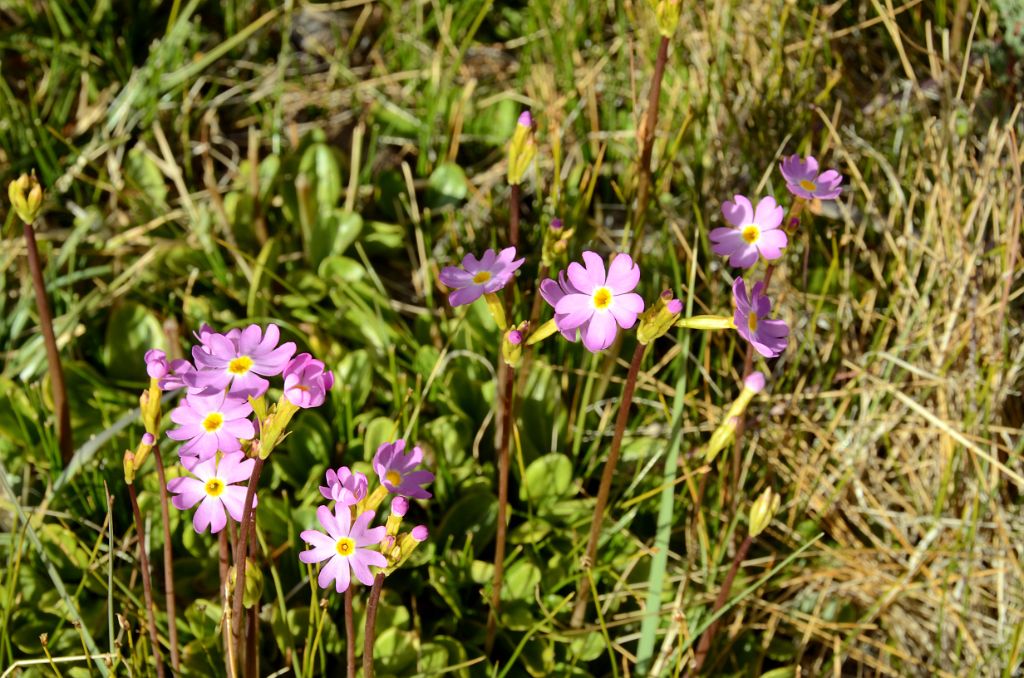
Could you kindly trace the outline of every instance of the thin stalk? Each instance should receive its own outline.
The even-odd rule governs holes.
[[[163,549],[165,593],[168,619],[168,623],[171,665],[175,673],[180,672],[180,664],[176,618],[175,590],[173,572],[173,554],[170,531],[170,521],[168,504],[169,500],[167,491],[164,466],[158,445],[154,445],[152,449],[156,463],[156,468],[161,494],[161,517],[163,533]]]
[[[630,225],[635,232],[634,257],[639,248],[647,211],[652,176],[650,168],[654,137],[659,115],[661,87],[667,61],[670,39],[662,36],[659,46],[649,97],[648,105],[642,130],[637,197],[632,223],[628,226],[624,235],[623,250],[628,252],[630,245]]]
[[[128,485],[131,506],[136,524],[137,535],[139,550],[139,559],[144,591],[144,600],[146,607],[146,620],[156,662],[157,676],[164,678],[164,667],[154,615],[155,607],[153,602],[152,587],[148,558],[145,546],[145,531],[134,482]]]
[[[735,554],[731,566],[715,600],[711,613],[713,615],[720,610],[728,599],[733,582],[740,566],[753,542],[753,537],[748,534]],[[719,617],[702,635],[695,654],[695,664],[689,675],[694,676],[698,675],[707,657],[712,642],[721,622]]]
[[[236,571],[234,594],[232,609],[232,631],[233,641],[236,649],[235,658],[239,656],[243,649],[242,621],[243,617],[243,598],[246,574],[245,570],[248,550],[249,527],[254,519],[254,511],[252,505],[256,487],[264,462],[263,458],[257,457],[247,489],[241,524],[239,529],[237,545],[235,551],[235,563]]]
[[[498,453],[498,508],[496,540],[492,586],[491,605],[487,623],[485,649],[489,653],[493,647],[500,604],[506,546],[509,464],[514,388],[516,377],[514,370],[506,364],[502,370],[503,394],[499,402],[500,409],[501,435]]]
[[[57,422],[59,447],[63,463],[66,467],[74,452],[69,410],[65,380],[53,327],[52,316],[49,305],[33,228],[30,223],[24,223],[24,236],[27,248],[27,256],[46,353],[51,380],[52,394]]]
[[[246,610],[248,626],[245,638],[246,643],[245,674],[248,678],[258,678],[259,674],[257,648],[258,618],[259,605],[257,601],[250,609]],[[256,562],[258,545],[255,530],[255,519],[253,515],[249,524],[249,547],[247,556]]]
[[[356,636],[354,623],[353,602],[353,589],[351,584],[344,594],[344,610],[346,634],[346,652],[347,678],[356,678]]]
[[[219,533],[219,554],[220,598],[222,609],[226,609],[230,602],[228,594],[229,560],[229,550],[228,533],[225,529]],[[226,673],[230,678],[234,678],[230,659],[232,655],[231,651],[230,628],[226,623],[222,630]]]
[[[607,505],[612,481],[619,457],[622,439],[628,418],[638,375],[644,354],[645,345],[638,342],[633,355],[624,387],[608,457],[602,475],[591,525],[583,565],[584,569],[590,569],[594,563],[603,515]],[[589,596],[589,589],[582,579],[578,588],[578,595],[571,619],[571,627],[578,628],[582,625]]]
[[[376,575],[367,604],[366,613],[366,624],[364,632],[363,671],[363,678],[374,678],[373,652],[375,641],[375,625],[379,600],[381,595],[382,584],[385,575],[381,572]]]

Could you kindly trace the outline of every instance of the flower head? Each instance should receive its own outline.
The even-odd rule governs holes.
[[[225,334],[214,333],[205,326],[197,335],[202,345],[193,347],[193,356],[197,369],[191,380],[190,386],[215,390],[230,388],[230,393],[245,397],[249,396],[258,397],[268,389],[270,383],[263,377],[281,374],[297,348],[294,342],[287,342],[278,346],[281,331],[275,324],[268,325],[265,332],[259,326],[254,324],[242,330],[235,329]]]
[[[733,295],[735,308],[733,321],[739,334],[751,344],[757,352],[766,357],[771,358],[778,356],[788,345],[789,328],[784,321],[767,319],[772,307],[770,299],[763,294],[764,282],[755,283],[748,298],[746,286],[742,278],[737,278],[733,285]]]
[[[319,587],[326,589],[333,580],[338,593],[348,590],[353,572],[361,583],[368,586],[373,584],[374,577],[369,568],[373,566],[383,568],[388,564],[384,555],[368,548],[379,544],[386,534],[385,526],[368,529],[368,525],[375,515],[373,511],[366,511],[359,515],[353,523],[350,508],[337,503],[333,513],[324,505],[317,508],[317,517],[326,534],[318,530],[305,530],[299,536],[314,548],[299,553],[299,559],[305,563],[328,562],[322,566],[318,578]]]
[[[579,332],[586,348],[594,353],[612,345],[619,328],[629,329],[636,323],[637,317],[644,309],[643,299],[632,291],[639,282],[640,270],[628,254],[622,253],[613,258],[606,273],[604,262],[596,252],[587,251],[582,254],[584,265],[574,262],[570,263],[566,272],[560,273],[558,281],[546,280],[541,283],[541,295],[554,309],[557,327],[568,340],[575,341]]]
[[[831,200],[837,198],[841,192],[841,184],[843,177],[836,170],[828,170],[819,174],[819,168],[817,160],[812,156],[802,159],[796,154],[783,159],[780,165],[780,170],[787,183],[787,188],[793,195],[805,199],[814,199]]]
[[[170,391],[179,389],[189,387],[189,382],[193,382],[193,376],[195,369],[189,361],[182,359],[177,359],[170,362],[167,368],[166,374],[158,379],[158,387],[163,391]],[[199,393],[205,392],[208,390],[200,386],[200,388],[190,388],[190,392]],[[216,393],[216,390],[210,389],[210,394]]]
[[[332,387],[334,383],[334,377],[331,371],[325,369],[324,363],[315,359],[308,353],[302,353],[290,361],[284,369],[284,396],[291,403],[301,408],[311,408],[320,406],[324,401],[327,393]]]
[[[748,198],[742,195],[735,195],[732,201],[725,201],[722,206],[723,215],[732,226],[713,229],[709,235],[714,253],[729,257],[730,265],[741,268],[748,268],[756,263],[760,255],[769,260],[778,259],[788,241],[785,231],[780,228],[784,215],[784,209],[770,196],[761,199],[755,209]]]
[[[247,418],[253,411],[248,402],[224,393],[208,396],[190,393],[179,406],[171,412],[171,420],[181,426],[166,433],[172,440],[189,441],[182,446],[180,453],[187,456],[197,456],[203,460],[213,457],[218,450],[225,453],[236,452],[241,449],[240,440],[253,438],[255,434],[253,423]]]
[[[392,443],[384,443],[378,449],[373,460],[373,467],[382,485],[391,493],[417,499],[428,499],[433,495],[419,486],[432,482],[435,476],[427,471],[415,470],[422,460],[423,452],[421,448],[415,446],[409,454],[403,454],[406,444],[404,439],[399,439]]]
[[[452,306],[459,306],[471,303],[483,295],[496,292],[504,287],[518,268],[524,263],[525,259],[515,259],[516,251],[514,247],[508,247],[498,253],[490,249],[486,250],[479,260],[472,254],[467,254],[462,261],[462,268],[447,266],[441,272],[439,278],[444,285],[453,289],[449,296],[449,301]]]
[[[333,500],[344,506],[353,506],[366,497],[368,484],[365,474],[351,471],[348,467],[342,467],[335,471],[329,468],[326,474],[327,485],[320,487],[321,494],[328,500]]]
[[[144,357],[148,375],[154,379],[160,379],[168,375],[169,369],[164,351],[156,349],[151,349],[145,353]]]
[[[248,486],[236,484],[251,478],[255,459],[246,459],[242,452],[224,454],[219,461],[214,457],[203,460],[185,458],[182,463],[196,478],[185,476],[168,481],[167,490],[176,495],[172,499],[173,505],[180,510],[187,510],[200,503],[193,517],[193,526],[198,534],[210,528],[211,533],[217,533],[226,526],[226,513],[237,522],[241,521]],[[257,499],[254,493],[252,506],[256,507]]]

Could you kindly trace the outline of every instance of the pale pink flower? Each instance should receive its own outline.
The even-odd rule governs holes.
[[[749,268],[757,262],[759,255],[768,260],[778,259],[788,241],[785,231],[780,228],[784,215],[784,209],[770,196],[761,199],[755,209],[748,198],[742,195],[735,195],[732,201],[725,201],[722,206],[722,212],[725,218],[732,226],[713,229],[709,235],[713,253],[729,257],[730,265],[741,268]]]
[[[366,547],[379,545],[386,535],[386,529],[383,525],[368,530],[368,525],[375,515],[373,511],[364,511],[353,523],[349,507],[337,502],[333,514],[325,505],[317,508],[317,517],[326,533],[316,530],[305,530],[300,535],[313,549],[300,552],[299,559],[305,563],[328,562],[322,566],[318,578],[318,584],[325,589],[334,581],[337,593],[342,593],[349,588],[353,571],[361,583],[368,586],[373,584],[374,576],[369,567],[386,567],[388,559],[381,553]]]
[[[802,159],[796,154],[783,159],[780,165],[780,170],[787,183],[787,188],[793,195],[805,199],[817,198],[823,200],[831,200],[837,198],[841,192],[841,184],[843,177],[836,170],[828,170],[819,174],[819,168],[817,160],[812,156]]]
[[[214,457],[203,460],[187,457],[182,459],[183,464],[195,477],[182,476],[168,481],[167,490],[175,495],[172,499],[173,505],[180,510],[189,510],[198,503],[199,507],[193,517],[193,527],[198,534],[210,528],[211,533],[217,533],[226,526],[226,514],[237,522],[241,521],[248,486],[237,484],[250,479],[255,459],[246,459],[242,452],[224,454],[219,461]],[[254,493],[252,506],[256,507],[257,499]]]

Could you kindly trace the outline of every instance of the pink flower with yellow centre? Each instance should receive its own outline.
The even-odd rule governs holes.
[[[337,592],[342,593],[350,587],[352,573],[363,584],[369,586],[373,584],[374,576],[369,567],[387,567],[387,559],[383,554],[370,548],[379,545],[386,535],[386,527],[367,528],[375,515],[373,511],[364,511],[352,522],[351,509],[339,502],[335,506],[333,514],[325,505],[317,508],[317,518],[326,533],[316,530],[305,530],[299,536],[313,548],[299,553],[299,559],[306,564],[327,561],[321,568],[317,581],[321,588],[327,589],[333,580]]]
[[[525,259],[515,259],[516,251],[514,247],[508,247],[497,253],[490,249],[486,250],[479,260],[472,254],[467,254],[462,261],[462,267],[445,267],[440,273],[439,278],[442,283],[453,290],[449,296],[449,303],[453,306],[459,306],[471,303],[485,294],[491,294],[504,288],[519,267],[524,263]]]
[[[197,370],[191,377],[191,386],[209,391],[229,389],[231,393],[244,397],[259,397],[268,389],[269,383],[264,377],[280,374],[296,351],[295,342],[286,342],[278,346],[281,331],[275,324],[268,325],[265,332],[255,323],[242,330],[235,329],[225,334],[214,333],[205,326],[199,335],[201,345],[193,347],[193,357]]]
[[[568,340],[575,341],[580,334],[585,347],[592,352],[604,350],[612,344],[619,329],[630,329],[636,322],[638,316],[644,309],[643,299],[633,292],[639,282],[640,270],[628,254],[620,253],[612,259],[606,271],[603,259],[596,252],[586,251],[582,254],[584,265],[572,261],[565,272],[560,274],[558,280],[546,280],[541,283],[541,295],[554,309],[556,326]]]
[[[780,228],[785,212],[771,196],[760,199],[755,210],[748,198],[742,195],[735,195],[732,201],[725,201],[722,206],[722,214],[732,226],[713,229],[709,235],[714,253],[729,257],[730,265],[741,268],[748,268],[754,265],[761,255],[767,260],[779,259],[788,241],[786,233]]]
[[[248,486],[236,484],[250,479],[255,459],[245,459],[243,452],[224,454],[219,461],[214,457],[203,460],[185,457],[181,462],[195,477],[185,476],[173,479],[167,483],[167,490],[175,495],[171,503],[180,510],[188,510],[200,504],[193,517],[193,527],[198,534],[209,528],[212,533],[217,533],[226,526],[226,514],[237,522],[241,521]],[[258,503],[254,493],[253,508]]]
[[[795,196],[808,200],[812,199],[831,200],[837,198],[841,192],[841,184],[843,177],[836,170],[828,170],[819,174],[819,166],[817,161],[812,155],[803,160],[796,154],[783,159],[780,165],[780,170],[787,183],[787,189]]]
[[[384,443],[378,449],[373,460],[373,467],[381,483],[389,492],[410,498],[428,499],[433,495],[420,486],[434,481],[434,475],[428,471],[416,470],[423,458],[423,450],[415,446],[409,454],[403,454],[407,443],[401,438],[392,443]]]
[[[754,285],[748,298],[746,285],[742,278],[737,278],[733,285],[733,296],[735,308],[733,321],[738,333],[752,345],[757,352],[768,358],[778,357],[787,346],[790,330],[784,321],[769,319],[772,308],[771,300],[763,294],[764,282],[759,282]]]
[[[248,418],[253,410],[248,402],[224,393],[218,393],[213,395],[189,394],[181,404],[171,412],[171,420],[180,426],[166,432],[172,440],[187,441],[180,449],[180,454],[187,456],[197,456],[202,460],[213,457],[218,450],[227,453],[239,451],[241,447],[240,440],[247,440],[255,437],[255,428]]]

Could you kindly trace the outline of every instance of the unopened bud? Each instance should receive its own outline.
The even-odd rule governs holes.
[[[755,500],[750,509],[749,518],[749,536],[756,537],[762,533],[768,526],[771,522],[780,505],[780,496],[773,492],[771,488],[766,488],[759,497]]]
[[[406,498],[399,496],[393,499],[391,505],[391,511],[386,522],[386,533],[392,541],[397,533],[403,518],[407,512],[410,504]],[[382,552],[386,552],[387,549],[382,548]]]
[[[664,290],[653,305],[651,305],[641,316],[637,330],[637,337],[641,344],[648,344],[667,333],[677,321],[682,308],[681,302],[673,298],[672,290]]]
[[[409,502],[407,498],[401,496],[397,496],[392,500],[391,507],[391,513],[401,518],[405,516],[409,508]]]
[[[134,453],[133,466],[135,470],[141,468],[156,442],[155,436],[147,432],[142,437]]]
[[[543,324],[531,333],[529,335],[526,342],[528,346],[533,345],[545,339],[559,330],[555,320],[552,318]]]
[[[677,326],[688,329],[705,330],[735,329],[735,325],[732,316],[699,315],[688,318],[682,318],[677,322]]]
[[[516,127],[509,145],[507,156],[508,165],[507,170],[508,184],[513,185],[520,184],[536,153],[536,146],[533,140],[532,130],[533,120],[529,111],[524,111],[519,117]]]
[[[123,457],[123,467],[125,482],[130,485],[134,482],[135,472],[134,455],[130,450],[126,450]]]
[[[559,232],[563,227],[563,221],[559,218],[556,217],[551,220],[549,227],[552,231]]]
[[[734,434],[740,418],[744,413],[752,398],[764,388],[766,379],[761,372],[754,372],[744,379],[744,386],[739,395],[733,402],[724,417],[722,422],[712,435],[705,453],[705,461],[710,462],[723,449],[728,445]]]
[[[429,535],[429,529],[424,525],[419,525],[414,527],[410,533],[411,538],[417,542],[417,543],[421,543],[427,539]]]
[[[34,174],[23,174],[18,178],[10,183],[8,193],[11,204],[15,212],[24,223],[31,225],[37,217],[41,208],[43,196],[42,188]]]
[[[671,38],[674,34],[679,21],[681,0],[649,0],[649,3],[654,11],[659,32],[664,38]]]
[[[485,293],[484,298],[488,308],[499,330],[504,330],[508,327],[503,303],[500,297],[495,293]]]
[[[524,334],[527,330],[529,324],[527,320],[506,331],[503,336],[501,351],[504,362],[512,368],[518,367],[522,360],[523,340]]]

